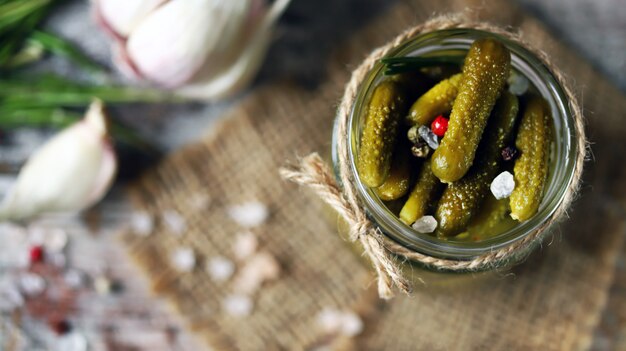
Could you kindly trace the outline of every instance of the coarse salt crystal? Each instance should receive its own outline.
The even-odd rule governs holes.
[[[247,296],[235,294],[225,297],[222,303],[222,307],[225,311],[227,313],[235,317],[243,317],[248,316],[252,312],[253,306],[253,302],[251,298]]]
[[[347,312],[342,315],[342,320],[341,331],[344,335],[352,337],[360,334],[363,330],[364,325],[362,320],[356,313],[352,312]]]
[[[192,271],[195,266],[196,262],[196,258],[194,252],[191,248],[185,248],[178,248],[172,252],[171,259],[172,263],[177,270],[181,272],[188,272]]]
[[[65,273],[63,278],[65,282],[70,288],[75,289],[81,288],[84,284],[85,278],[84,274],[80,271],[76,269],[70,269]]]
[[[150,235],[153,231],[154,227],[154,219],[149,213],[145,212],[134,212],[131,217],[131,226],[134,233],[142,236],[146,236]]]
[[[269,210],[266,205],[258,201],[250,201],[243,204],[231,206],[228,210],[229,216],[240,225],[247,228],[255,227],[265,222],[269,215]]]
[[[508,79],[509,91],[511,93],[518,96],[523,95],[528,89],[530,85],[529,80],[524,76],[515,72],[511,72],[511,73]]]
[[[235,258],[239,260],[243,260],[253,255],[256,251],[258,247],[258,242],[257,238],[253,233],[249,232],[243,232],[238,234],[237,233],[235,240],[233,244],[233,251]]]
[[[173,210],[167,210],[162,213],[163,219],[165,223],[171,231],[175,234],[180,235],[184,233],[187,227],[185,219],[177,212]]]
[[[420,218],[415,222],[413,223],[412,228],[419,232],[420,233],[432,233],[436,229],[438,225],[437,220],[432,216],[428,215]]]
[[[58,228],[54,228],[49,230],[46,236],[44,243],[45,248],[49,251],[54,253],[58,253],[62,251],[66,247],[68,240],[68,236],[65,230]]]
[[[218,256],[210,259],[207,263],[206,268],[212,280],[216,282],[223,282],[228,280],[233,274],[235,270],[235,264],[230,260],[224,257]]]
[[[19,284],[22,291],[26,296],[35,296],[41,294],[45,290],[46,286],[45,280],[39,275],[34,273],[25,273],[19,276]]]
[[[328,333],[340,333],[345,336],[352,337],[358,335],[363,331],[364,325],[362,320],[359,315],[351,311],[343,311],[331,308],[324,308],[317,316],[317,324],[322,330]]]
[[[324,308],[317,316],[317,323],[320,328],[326,332],[331,333],[336,331],[340,329],[342,324],[342,314],[339,310],[328,308]]]
[[[13,281],[8,279],[4,279],[4,280],[0,282],[0,312],[11,312],[16,308],[21,307],[24,303],[24,299],[17,286]]]
[[[490,189],[495,198],[499,200],[500,199],[508,198],[514,190],[515,186],[514,176],[508,171],[504,171],[494,178],[490,186]]]
[[[420,126],[418,130],[418,132],[421,138],[427,143],[429,147],[435,150],[438,148],[439,144],[438,137],[433,133],[431,129],[426,126]]]
[[[58,350],[71,351],[87,351],[88,345],[86,337],[81,334],[77,332],[72,332],[65,335],[58,339]]]

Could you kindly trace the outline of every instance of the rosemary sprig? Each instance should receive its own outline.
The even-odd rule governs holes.
[[[80,107],[88,105],[95,96],[107,103],[143,103],[166,102],[181,102],[181,99],[172,94],[152,89],[139,89],[125,86],[91,85],[80,83],[52,75],[40,77],[21,76],[0,80],[0,105],[5,108],[21,109],[31,107]]]
[[[44,128],[61,129],[70,125],[78,121],[83,117],[80,113],[69,111],[67,109],[51,107],[39,108],[11,109],[6,109],[0,106],[0,130],[7,131],[22,128],[26,125],[35,128]],[[152,156],[159,155],[161,151],[153,144],[147,141],[131,129],[113,120],[109,120],[109,128],[116,141],[131,146],[140,151]]]
[[[29,43],[32,43],[36,45],[40,45],[43,49],[51,53],[59,56],[68,58],[87,70],[96,73],[104,73],[103,67],[97,64],[73,45],[61,38],[53,34],[35,29],[28,39]]]
[[[430,56],[408,57],[392,57],[384,58],[380,60],[384,65],[384,75],[393,75],[406,72],[419,70],[424,67],[435,66],[446,64],[462,65],[465,56],[461,55],[447,55],[445,56]]]
[[[12,26],[18,24],[27,17],[41,9],[45,8],[53,2],[53,0],[21,0],[17,1],[8,1],[0,4],[0,33],[4,33],[8,30],[12,29]]]

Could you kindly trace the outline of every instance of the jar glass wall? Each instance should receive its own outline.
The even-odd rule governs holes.
[[[575,141],[577,136],[573,117],[570,113],[566,96],[554,76],[534,54],[518,44],[498,35],[473,29],[452,29],[436,31],[420,35],[408,40],[390,52],[389,57],[418,56],[428,54],[444,55],[468,50],[470,46],[475,40],[491,35],[505,44],[511,53],[511,67],[519,74],[524,75],[550,106],[554,127],[554,134],[552,143],[548,176],[543,198],[537,214],[530,219],[520,223],[498,234],[477,242],[443,239],[420,233],[400,221],[379,198],[374,191],[360,182],[356,166],[356,162],[367,103],[374,88],[383,78],[383,67],[381,63],[376,64],[361,85],[349,118],[350,133],[348,134],[349,162],[358,196],[369,217],[389,238],[411,250],[434,257],[457,260],[468,260],[485,253],[502,248],[524,238],[540,228],[552,215],[564,199],[568,187],[573,180],[578,150]],[[337,133],[333,134],[333,162],[337,162],[336,147]]]

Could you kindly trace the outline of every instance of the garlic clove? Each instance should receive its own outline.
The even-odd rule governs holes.
[[[270,43],[273,26],[286,9],[291,0],[276,0],[272,5],[263,18],[256,25],[249,29],[250,36],[245,43],[244,49],[233,63],[214,76],[208,76],[201,80],[192,82],[178,89],[177,92],[183,96],[195,99],[208,100],[214,100],[223,98],[234,94],[250,83],[260,68]],[[258,10],[252,12],[255,14]]]
[[[205,64],[218,66],[232,60],[231,54],[237,39],[241,34],[247,19],[251,1],[185,0],[187,1],[171,1],[157,8],[136,27],[128,38],[126,49],[133,64],[143,77],[167,88],[177,87],[187,82]],[[214,54],[211,60],[207,61],[209,54]]]
[[[108,33],[114,37],[120,39],[128,37],[135,27],[148,15],[154,10],[168,0],[95,0],[94,9],[96,19],[104,29]]]
[[[106,118],[102,102],[96,99],[91,105],[84,119],[60,132],[47,142],[31,156],[21,170],[15,183],[0,207],[0,220],[16,220],[29,218],[44,212],[58,212],[79,211],[93,204],[102,198],[112,183],[118,165],[113,148],[108,139]]]

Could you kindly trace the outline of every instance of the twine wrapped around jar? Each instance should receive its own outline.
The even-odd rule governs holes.
[[[301,159],[296,166],[280,169],[281,177],[310,188],[344,218],[350,228],[349,239],[360,243],[371,262],[377,274],[379,296],[384,299],[393,298],[393,285],[408,295],[411,290],[410,284],[401,271],[395,255],[440,269],[450,271],[473,271],[499,267],[509,260],[526,252],[533,245],[539,242],[548,227],[563,217],[577,193],[586,153],[586,146],[583,117],[581,107],[573,90],[563,75],[544,52],[523,41],[520,35],[487,23],[469,21],[463,14],[439,16],[407,30],[385,45],[373,51],[352,74],[338,110],[336,125],[337,141],[337,168],[342,187],[339,186],[330,168],[316,152]],[[377,62],[397,46],[416,35],[433,31],[455,28],[477,29],[497,34],[521,45],[535,55],[550,71],[565,92],[574,121],[577,151],[573,176],[562,201],[544,223],[523,238],[499,249],[495,249],[467,260],[444,259],[423,254],[409,249],[388,238],[368,217],[356,194],[355,180],[350,172],[348,138],[350,113],[361,84]]]

